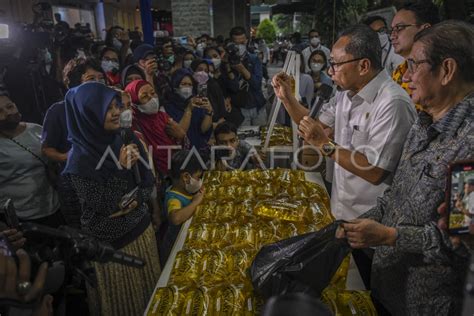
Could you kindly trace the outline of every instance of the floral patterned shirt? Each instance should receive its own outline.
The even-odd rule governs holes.
[[[464,272],[468,262],[468,256],[466,247],[454,249],[446,233],[438,229],[437,224],[439,217],[437,209],[445,199],[445,187],[449,162],[474,158],[474,92],[449,111],[443,118],[436,122],[425,112],[420,112],[419,117],[409,133],[392,185],[377,202],[377,206],[360,216],[373,219],[387,226],[396,228],[398,233],[395,247],[381,246],[376,248],[372,266],[372,294],[394,315],[446,315],[460,312]]]

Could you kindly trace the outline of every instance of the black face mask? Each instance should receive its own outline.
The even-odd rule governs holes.
[[[21,121],[21,114],[17,112],[18,113],[8,115],[6,118],[6,119],[0,121],[0,131],[10,131],[16,129]]]

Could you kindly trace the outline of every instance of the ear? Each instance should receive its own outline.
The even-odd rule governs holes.
[[[362,59],[359,63],[360,74],[361,76],[366,75],[369,71],[370,73],[371,67],[371,63],[369,59]]]
[[[442,78],[441,80],[441,84],[445,86],[449,84],[449,83],[453,81],[455,74],[458,70],[458,66],[456,62],[453,58],[448,58],[444,60],[443,61],[440,66],[440,70]]]

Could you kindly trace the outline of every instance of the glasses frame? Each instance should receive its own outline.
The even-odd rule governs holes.
[[[417,60],[419,61],[417,61],[412,58],[408,58],[407,61],[408,71],[413,74],[414,73],[416,73],[419,66],[420,65],[426,63],[432,65],[432,64],[431,60],[427,59]]]
[[[361,59],[365,59],[368,57],[361,57],[359,58],[355,58],[350,60],[339,62],[334,62],[331,60],[328,61],[330,68],[334,74],[336,71],[336,66],[338,67],[345,64],[353,62],[363,60]]]
[[[414,26],[420,26],[420,24],[401,24],[393,27],[392,29],[388,30],[388,31],[390,35],[394,33],[398,34],[402,31],[409,27]]]

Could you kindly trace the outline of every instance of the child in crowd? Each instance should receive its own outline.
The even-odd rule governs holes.
[[[188,159],[190,151],[186,150],[182,150],[173,155],[171,162],[171,169],[169,175],[172,181],[172,185],[166,190],[165,198],[164,217],[168,222],[168,227],[160,247],[160,260],[162,265],[165,264],[178,235],[183,223],[192,217],[198,206],[202,202],[204,194],[204,190],[202,186],[203,167],[197,157],[193,155]]]
[[[243,169],[245,170],[252,169],[259,165],[259,159],[264,159],[256,153],[247,159],[247,157],[252,149],[252,146],[245,141],[238,138],[236,126],[230,122],[226,121],[217,125],[214,132],[216,143],[216,145],[229,147],[229,150],[216,150],[216,169],[222,171],[238,169]],[[227,157],[231,157],[231,159],[225,158]]]

